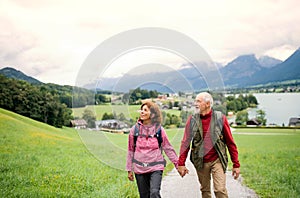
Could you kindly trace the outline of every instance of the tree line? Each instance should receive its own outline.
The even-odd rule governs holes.
[[[56,127],[68,126],[73,118],[71,108],[79,107],[83,107],[87,105],[92,105],[110,102],[110,99],[103,94],[95,93],[92,91],[87,89],[65,85],[63,86],[51,83],[45,84],[32,84],[26,81],[6,77],[0,74],[0,107],[39,121],[43,122]]]
[[[136,89],[130,90],[129,93],[125,93],[122,98],[122,102],[125,104],[133,105],[134,104],[141,104],[141,100],[147,99],[150,98],[157,98],[160,93],[155,90],[151,90],[149,91],[145,89],[137,88]]]
[[[227,111],[229,111],[236,112],[241,111],[248,108],[249,107],[256,107],[258,104],[256,97],[251,94],[243,95],[241,94],[237,96],[239,97],[231,96],[227,96],[226,99],[226,105]]]
[[[68,106],[69,99],[67,97],[66,103],[62,103],[59,95],[56,90],[52,89],[51,86],[45,85],[33,85],[25,81],[8,78],[0,74],[0,107],[14,112],[41,122],[43,122],[56,127],[68,126],[72,117],[72,110]]]
[[[96,91],[96,93],[90,90],[66,85],[64,86],[49,83],[47,84],[34,85],[22,80],[17,80],[0,75],[0,107],[48,124],[57,127],[68,126],[72,118],[72,112],[71,108],[82,107],[89,105],[94,105],[107,103],[111,102],[111,98],[106,96],[108,94],[112,94],[110,92]],[[256,98],[251,94],[246,96],[240,95],[237,98],[233,96],[224,97],[223,95],[213,94],[214,99],[216,102],[215,109],[220,110],[224,113],[230,111],[237,112],[257,105]],[[141,100],[149,98],[157,98],[160,93],[155,90],[150,91],[137,88],[125,93],[122,97],[122,102],[126,104],[141,104]],[[182,103],[176,100],[174,103],[168,102],[168,108],[177,107],[181,111],[180,116],[172,115],[168,113],[163,113],[164,123],[165,125],[169,126],[173,125],[179,127],[185,122],[190,112],[182,111]],[[120,119],[125,120],[124,115],[120,115]],[[119,117],[115,115],[110,115],[107,117]]]

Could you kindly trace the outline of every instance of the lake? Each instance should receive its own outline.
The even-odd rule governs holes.
[[[256,116],[256,111],[257,109],[261,109],[266,112],[267,125],[271,123],[274,123],[281,126],[283,124],[288,127],[289,119],[292,117],[300,117],[300,93],[256,93],[254,94],[253,94],[256,98],[259,104],[257,108],[249,110],[249,117],[250,119]]]

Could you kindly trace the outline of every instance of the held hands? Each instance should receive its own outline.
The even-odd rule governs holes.
[[[134,181],[134,180],[133,172],[132,171],[128,171],[128,178],[130,181]]]
[[[185,166],[178,166],[178,169],[177,170],[181,177],[183,177],[190,172],[189,171]]]
[[[240,173],[240,169],[238,168],[233,168],[232,171],[232,177],[233,175],[235,180],[236,179],[238,178]]]

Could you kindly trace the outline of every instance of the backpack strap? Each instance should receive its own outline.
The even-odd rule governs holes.
[[[161,148],[161,145],[163,141],[161,133],[161,127],[159,124],[158,129],[155,135],[156,139],[157,137],[159,148]]]
[[[161,148],[161,145],[163,141],[161,133],[161,125],[157,124],[156,127],[157,130],[154,136],[150,136],[146,136],[151,138],[156,137],[158,142],[159,148]],[[136,123],[134,127],[135,127],[134,130],[134,150],[135,152],[136,144],[136,143],[138,136],[147,137],[145,136],[147,135],[140,135],[140,124],[138,123]]]
[[[142,135],[140,133],[140,125],[138,122],[135,126],[134,131],[134,153],[136,148],[136,143],[138,136],[154,138],[154,137],[157,138],[158,144],[161,151],[162,153],[162,149],[161,145],[163,141],[161,133],[161,125],[157,124],[156,127],[157,131],[154,136],[148,135],[150,136]],[[145,167],[154,166],[158,164],[163,164],[165,168],[166,165],[166,161],[165,160],[156,162],[146,163],[138,161],[134,158],[134,156],[133,154],[132,161],[132,162],[140,165],[141,166]]]
[[[135,153],[136,146],[136,142],[139,135],[140,128],[140,124],[138,123],[135,124],[134,133],[134,150],[133,150]]]
[[[161,161],[155,162],[146,163],[138,161],[135,159],[133,159],[133,162],[141,166],[145,167],[154,166],[159,164],[163,164],[165,168],[166,164],[166,161],[165,160]]]

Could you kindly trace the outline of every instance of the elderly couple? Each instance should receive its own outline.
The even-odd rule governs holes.
[[[202,197],[211,197],[211,188],[210,186],[211,174],[213,179],[214,191],[216,197],[228,197],[226,186],[226,170],[228,161],[227,154],[227,147],[233,164],[232,173],[233,177],[237,179],[240,173],[237,147],[233,139],[227,119],[221,112],[212,110],[213,100],[211,95],[205,91],[196,96],[195,103],[196,114],[190,116],[187,120],[181,145],[179,159],[175,151],[168,140],[167,135],[161,124],[162,118],[161,113],[156,104],[148,100],[141,105],[139,121],[130,130],[128,141],[128,151],[126,169],[128,172],[128,179],[132,181],[136,178],[139,194],[141,198],[160,197],[160,190],[162,178],[162,174],[165,166],[165,160],[162,154],[162,149],[173,164],[182,178],[190,172],[185,166],[185,162],[191,147],[190,159],[196,169],[201,188]]]

